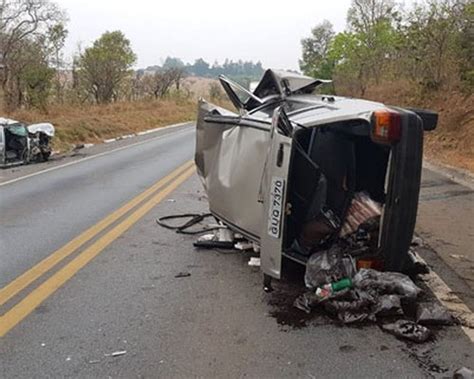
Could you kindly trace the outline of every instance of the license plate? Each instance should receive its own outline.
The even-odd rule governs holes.
[[[285,180],[279,177],[273,177],[271,183],[269,199],[270,203],[269,209],[268,228],[268,234],[272,237],[276,238],[280,238],[281,222],[282,217],[284,196]]]

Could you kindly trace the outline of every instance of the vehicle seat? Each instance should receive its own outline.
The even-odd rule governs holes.
[[[333,211],[342,221],[346,211],[356,187],[355,144],[348,137],[340,133],[331,131],[329,128],[314,128],[312,134],[308,150],[308,154],[315,164],[316,163],[326,178],[327,186],[326,207]]]

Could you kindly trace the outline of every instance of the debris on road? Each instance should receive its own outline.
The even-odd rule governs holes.
[[[441,305],[436,303],[428,303],[426,304],[418,304],[416,314],[416,321],[421,324],[426,325],[452,325],[454,322],[453,316]]]
[[[235,249],[244,251],[247,250],[253,250],[254,248],[254,244],[250,242],[238,242],[234,245]]]
[[[125,350],[119,350],[121,351],[117,351],[110,353],[103,354],[105,355],[103,356],[110,357],[117,357],[125,355],[128,352]]]
[[[165,228],[176,231],[176,233],[193,235],[200,234],[213,231],[221,226],[215,224],[207,227],[196,230],[190,229],[195,225],[199,224],[208,218],[213,217],[210,213],[205,213],[201,214],[197,213],[191,213],[187,214],[170,215],[158,218],[155,220],[158,225]],[[189,219],[182,224],[178,225],[172,225],[167,223],[167,221],[178,219]]]
[[[465,367],[461,367],[454,372],[453,379],[474,379],[474,371],[470,370],[470,369]]]
[[[422,343],[427,341],[432,335],[431,331],[427,328],[412,321],[404,320],[399,320],[394,323],[381,325],[383,330],[400,338],[407,339],[414,342],[418,343]]]
[[[249,266],[256,267],[260,267],[261,263],[260,258],[256,257],[251,257],[248,263]]]
[[[328,250],[316,253],[311,256],[306,265],[305,282],[306,288],[315,289],[320,286],[348,277],[350,278],[354,276],[355,272],[355,266],[351,257],[342,253],[341,249],[337,246],[333,246]]]
[[[349,324],[363,322],[379,322],[388,317],[392,318],[407,317],[403,308],[403,302],[414,304],[422,290],[406,275],[393,272],[383,272],[363,268],[356,272],[351,257],[343,254],[339,248],[333,246],[331,249],[313,254],[307,262],[305,278],[305,283],[309,291],[296,298],[293,306],[309,314],[316,308],[320,308],[344,324]],[[425,341],[431,336],[431,331],[422,324],[450,325],[453,321],[451,315],[444,308],[437,304],[424,303],[418,305],[416,318],[416,322],[407,320],[399,320],[394,323],[383,325],[383,329],[399,337],[420,343]]]
[[[411,244],[411,246],[419,247],[423,247],[424,245],[423,239],[417,236],[413,236]]]
[[[190,277],[191,275],[191,273],[187,272],[180,272],[178,273],[173,277],[178,278]]]

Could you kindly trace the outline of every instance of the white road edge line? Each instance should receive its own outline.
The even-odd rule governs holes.
[[[174,136],[182,134],[189,131],[186,128],[186,130],[168,134],[162,135],[149,139],[124,146],[94,155],[56,166],[13,179],[2,183],[0,183],[0,187],[20,181],[26,179],[62,168],[76,164],[86,161],[113,153],[128,148],[136,146],[170,136]],[[185,123],[175,124],[168,126],[159,128],[156,130],[164,130],[186,125],[192,123],[192,121]]]
[[[423,279],[428,286],[433,292],[437,299],[448,309],[450,313],[461,321],[461,328],[471,341],[474,342],[474,314],[467,306],[452,290],[437,273],[430,269],[429,274],[423,275]],[[426,264],[426,261],[417,253],[417,258],[421,263]]]
[[[445,177],[451,180],[456,183],[474,190],[474,175],[466,170],[447,165],[435,164],[424,160],[423,164],[423,168]]]

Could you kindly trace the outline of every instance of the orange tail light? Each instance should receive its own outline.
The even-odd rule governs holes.
[[[374,142],[384,144],[390,144],[399,141],[401,136],[401,117],[399,113],[388,109],[382,109],[374,112],[372,118],[372,126],[371,137]]]

